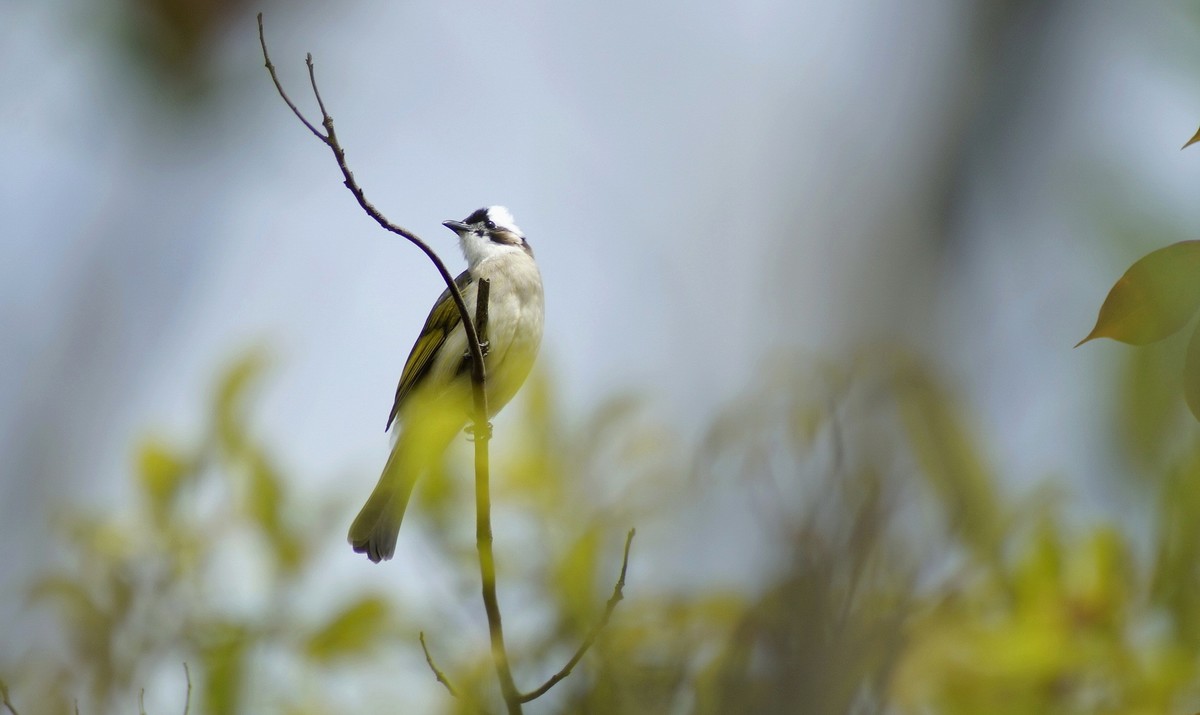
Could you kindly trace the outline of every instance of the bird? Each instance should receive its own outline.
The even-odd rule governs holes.
[[[418,478],[432,468],[473,415],[470,350],[459,312],[448,287],[434,304],[406,360],[385,429],[393,432],[393,445],[379,481],[349,529],[348,540],[354,549],[376,563],[392,558],[405,511]],[[488,316],[485,342],[486,393],[490,420],[514,397],[529,374],[539,351],[544,325],[544,298],[542,278],[530,246],[507,207],[489,206],[474,211],[462,221],[448,220],[442,224],[456,234],[468,267],[455,280],[469,314],[474,319],[479,280],[489,280]]]

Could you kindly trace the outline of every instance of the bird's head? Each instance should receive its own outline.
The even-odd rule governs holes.
[[[443,225],[455,232],[459,238],[460,244],[469,266],[474,266],[487,259],[507,253],[517,252],[532,256],[532,252],[521,229],[516,225],[511,213],[504,206],[491,206],[476,210],[462,221],[450,220],[444,221]]]

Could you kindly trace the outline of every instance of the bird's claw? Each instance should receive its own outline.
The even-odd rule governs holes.
[[[483,357],[487,357],[489,353],[490,342],[486,340],[479,342],[481,354]],[[470,350],[468,349],[464,354],[463,359],[471,359],[472,355]]]
[[[468,441],[474,442],[478,436],[476,425],[472,424],[464,428],[464,432],[468,435]],[[490,440],[493,434],[493,427],[491,421],[485,423],[482,430],[486,439]]]

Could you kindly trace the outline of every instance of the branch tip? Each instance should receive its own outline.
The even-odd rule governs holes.
[[[184,712],[183,715],[189,715],[190,711],[190,700],[192,692],[192,682],[190,676],[190,671],[186,662],[183,662],[183,668],[185,673],[186,685],[187,686],[186,691]]]
[[[306,54],[306,63],[309,69],[310,81],[322,115],[322,124],[329,130],[329,135],[322,134],[300,111],[284,90],[269,56],[263,28],[262,13],[259,13],[259,29],[260,43],[267,69],[280,97],[309,131],[332,151],[344,178],[344,185],[349,189],[364,212],[386,230],[404,238],[419,248],[434,264],[451,294],[463,322],[473,357],[482,362],[482,356],[477,335],[458,286],[440,258],[426,243],[415,234],[389,220],[366,198],[365,193],[357,183],[345,161],[345,152],[332,129],[332,118],[326,110],[316,84],[311,52]]]
[[[303,115],[284,90],[268,52],[262,16],[259,12],[258,21],[260,42],[266,67],[280,97],[310,132],[330,149],[343,176],[343,182],[365,213],[383,228],[406,239],[424,252],[439,272],[456,306],[466,337],[472,360],[472,385],[476,410],[475,421],[477,428],[487,423],[486,373],[481,341],[477,327],[486,328],[487,316],[487,283],[481,284],[482,294],[477,301],[477,315],[474,321],[470,315],[461,291],[439,256],[421,239],[413,233],[387,219],[366,197],[345,160],[345,152],[334,130],[333,120],[324,103],[317,84],[312,53],[306,53],[306,63],[312,90],[322,117],[323,133]],[[484,598],[498,679],[510,715],[521,712],[520,694],[513,681],[504,646],[501,621],[495,586],[495,569],[491,541],[487,438],[476,441],[477,538]],[[422,633],[421,640],[428,662],[440,681],[454,694],[454,690],[433,662]]]
[[[437,681],[443,685],[453,697],[457,697],[458,695],[455,689],[444,674],[435,663],[428,648],[426,641],[424,631],[419,632],[419,640],[424,652],[425,658],[427,663],[433,672]]]
[[[263,16],[261,11],[258,15],[258,25],[260,44],[263,54],[265,65],[276,88],[279,95],[296,116],[311,133],[327,145],[329,140],[304,116],[283,88],[274,65],[270,59],[265,38]]]
[[[622,565],[612,593],[599,620],[564,667],[552,676],[541,686],[535,690],[521,695],[519,700],[523,703],[527,703],[545,694],[559,682],[569,676],[575,667],[594,643],[603,629],[607,624],[618,603],[622,600],[631,545],[637,529],[631,528],[627,535],[624,547]]]

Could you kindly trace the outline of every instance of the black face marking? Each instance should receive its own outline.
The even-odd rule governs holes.
[[[472,225],[485,221],[488,217],[486,208],[480,208],[470,214],[464,221],[464,223]]]

